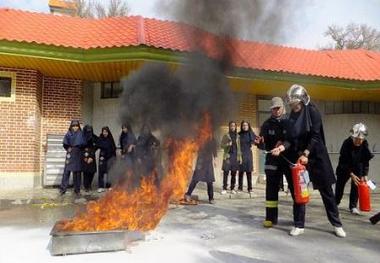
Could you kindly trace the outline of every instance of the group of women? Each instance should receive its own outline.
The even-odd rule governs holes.
[[[86,192],[90,191],[95,173],[98,171],[98,192],[102,192],[111,186],[109,175],[109,170],[116,157],[116,147],[114,139],[108,126],[103,127],[99,136],[95,135],[91,126],[86,124],[82,131],[79,121],[73,120],[70,125],[69,129],[64,138],[63,143],[66,153],[65,167],[60,188],[60,192],[62,195],[66,193],[69,183],[70,174],[73,173],[74,192],[79,196],[82,185],[82,175],[83,177],[83,186]],[[139,174],[149,174],[154,168],[154,150],[160,143],[157,139],[151,132],[148,126],[144,125],[137,140],[129,124],[123,125],[119,141],[121,153],[121,157],[129,167],[135,162],[139,164]],[[96,153],[99,149],[98,161],[96,161]]]
[[[66,151],[66,157],[64,171],[60,188],[61,195],[66,193],[69,183],[70,174],[73,174],[74,191],[76,195],[80,194],[82,182],[82,174],[83,176],[83,184],[84,188],[87,192],[91,190],[92,181],[98,169],[98,191],[101,192],[106,188],[110,187],[106,177],[112,161],[116,155],[116,146],[111,132],[108,127],[103,127],[99,136],[94,135],[92,126],[88,125],[84,126],[82,131],[79,121],[73,120],[63,140],[63,146]],[[97,167],[96,152],[99,150],[98,166]]]

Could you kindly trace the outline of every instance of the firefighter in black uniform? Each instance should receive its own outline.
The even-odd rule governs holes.
[[[346,234],[342,227],[332,185],[337,182],[325,144],[325,140],[321,115],[315,105],[310,101],[310,97],[305,88],[296,84],[291,86],[287,93],[287,100],[291,110],[286,122],[286,141],[281,145],[272,150],[273,155],[278,156],[286,149],[285,155],[288,160],[293,163],[299,162],[307,167],[314,189],[318,189],[324,204],[327,216],[334,229],[335,234],[339,237],[346,237]],[[299,204],[294,201],[293,208],[294,226],[290,232],[290,235],[297,236],[304,233],[305,217],[305,204]],[[291,172],[288,168],[285,173],[292,196],[295,201]]]
[[[336,170],[337,180],[335,191],[336,203],[339,205],[343,196],[345,186],[348,180],[351,178],[351,188],[349,202],[349,208],[352,214],[361,214],[357,208],[358,196],[358,188],[357,186],[361,180],[367,181],[367,177],[369,170],[369,162],[374,156],[369,149],[368,142],[366,139],[368,132],[367,126],[361,123],[359,123],[354,125],[351,131],[351,136],[343,142],[340,152],[339,162]]]
[[[266,227],[271,227],[277,223],[278,217],[278,193],[281,187],[284,170],[284,160],[280,157],[268,153],[266,156],[265,166],[266,182],[266,218],[263,224]],[[283,142],[286,131],[283,126],[284,122],[285,107],[283,101],[280,97],[273,97],[271,105],[271,117],[266,120],[263,124],[260,131],[261,143],[257,146],[261,149],[269,152]]]

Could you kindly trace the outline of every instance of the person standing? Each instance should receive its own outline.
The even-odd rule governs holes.
[[[282,144],[271,151],[273,155],[278,156],[286,149],[285,157],[293,163],[299,163],[306,165],[314,188],[319,190],[327,215],[328,219],[333,226],[335,234],[339,237],[346,237],[346,234],[342,227],[338,209],[332,187],[336,180],[329,156],[325,144],[325,140],[321,116],[316,106],[310,102],[310,98],[305,88],[296,84],[291,86],[287,93],[287,101],[291,108],[291,112],[286,124],[287,128],[287,140]],[[293,207],[294,222],[294,226],[290,232],[290,235],[297,236],[304,233],[305,217],[305,213],[306,209],[304,204],[298,204],[294,201]],[[287,181],[294,200],[294,190],[290,167],[286,172]]]
[[[147,124],[144,124],[142,128],[139,136],[137,140],[135,149],[135,153],[137,172],[140,177],[151,176],[155,171],[159,176],[161,172],[161,164],[160,151],[159,146],[160,148],[160,142],[153,134],[150,128]]]
[[[214,169],[216,165],[215,159],[217,155],[216,148],[216,143],[214,138],[212,138],[204,144],[199,151],[194,172],[190,183],[187,191],[184,197],[186,202],[191,202],[191,195],[196,186],[199,182],[205,182],[207,185],[207,191],[210,204],[214,204],[213,182],[215,182]]]
[[[269,152],[285,141],[286,130],[284,126],[285,107],[282,98],[278,97],[273,97],[271,103],[271,115],[263,124],[260,131],[261,143],[257,146],[261,149],[267,151],[265,162],[266,186],[266,218],[263,223],[264,227],[271,227],[277,224],[278,218],[278,193],[281,187],[286,165],[284,161],[281,157],[270,154]]]
[[[137,140],[132,130],[131,125],[127,124],[123,124],[122,127],[122,131],[119,140],[121,151],[121,153],[122,159],[126,161],[128,167],[131,168],[133,163],[133,155]]]
[[[63,146],[66,151],[66,157],[64,171],[60,187],[60,194],[63,195],[66,193],[69,183],[70,174],[73,173],[74,191],[77,197],[80,195],[81,180],[82,162],[82,147],[86,144],[81,130],[79,120],[72,120],[68,131],[64,137],[63,142]]]
[[[231,194],[236,194],[235,188],[236,178],[237,171],[239,170],[239,165],[241,162],[241,155],[239,135],[238,136],[236,122],[232,121],[229,124],[229,130],[223,137],[221,143],[221,147],[224,151],[223,156],[223,162],[222,166],[223,176],[223,189],[221,194],[226,194],[228,185],[228,177],[229,173],[231,174],[230,187]]]
[[[85,145],[84,145],[82,161],[83,173],[83,180],[84,187],[86,192],[89,192],[91,189],[92,182],[95,174],[97,170],[96,157],[97,146],[98,138],[94,133],[93,131],[93,127],[90,125],[85,125],[83,129],[83,134],[85,141]]]
[[[368,142],[366,139],[368,132],[367,126],[361,123],[359,123],[354,125],[351,131],[351,136],[343,142],[340,152],[339,162],[336,170],[337,180],[335,191],[336,201],[337,205],[339,205],[343,196],[345,186],[348,180],[351,178],[351,186],[349,202],[349,208],[351,213],[359,215],[360,213],[357,208],[358,196],[358,185],[360,181],[367,181],[367,178],[369,170],[369,161],[375,156],[369,151]]]
[[[97,144],[97,146],[100,150],[99,157],[98,181],[98,192],[104,192],[106,188],[110,187],[108,175],[109,170],[113,160],[116,156],[116,148],[113,136],[108,126],[102,128]]]
[[[246,174],[248,187],[247,185],[248,194],[252,192],[252,180],[253,162],[252,145],[260,143],[260,139],[253,131],[249,122],[243,120],[241,123],[239,134],[241,154],[242,156],[242,161],[239,167],[238,188],[239,191],[243,191],[243,179],[244,173]]]

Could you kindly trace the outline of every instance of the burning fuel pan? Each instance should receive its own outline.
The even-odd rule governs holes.
[[[125,250],[130,243],[135,241],[144,240],[146,236],[142,233],[137,231],[119,230],[104,231],[84,232],[67,232],[59,230],[57,226],[61,223],[57,222],[51,231],[50,252],[52,256],[89,253],[118,251]]]

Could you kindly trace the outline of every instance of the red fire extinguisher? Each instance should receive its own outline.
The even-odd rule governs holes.
[[[297,162],[291,169],[292,173],[292,177],[294,190],[295,202],[298,204],[304,204],[308,203],[310,198],[310,194],[308,189],[308,185],[310,181],[308,172],[306,169],[306,167],[299,162]]]
[[[360,181],[359,185],[358,183],[359,202],[359,207],[361,211],[367,212],[371,211],[370,191],[370,189],[366,182],[364,181]]]

